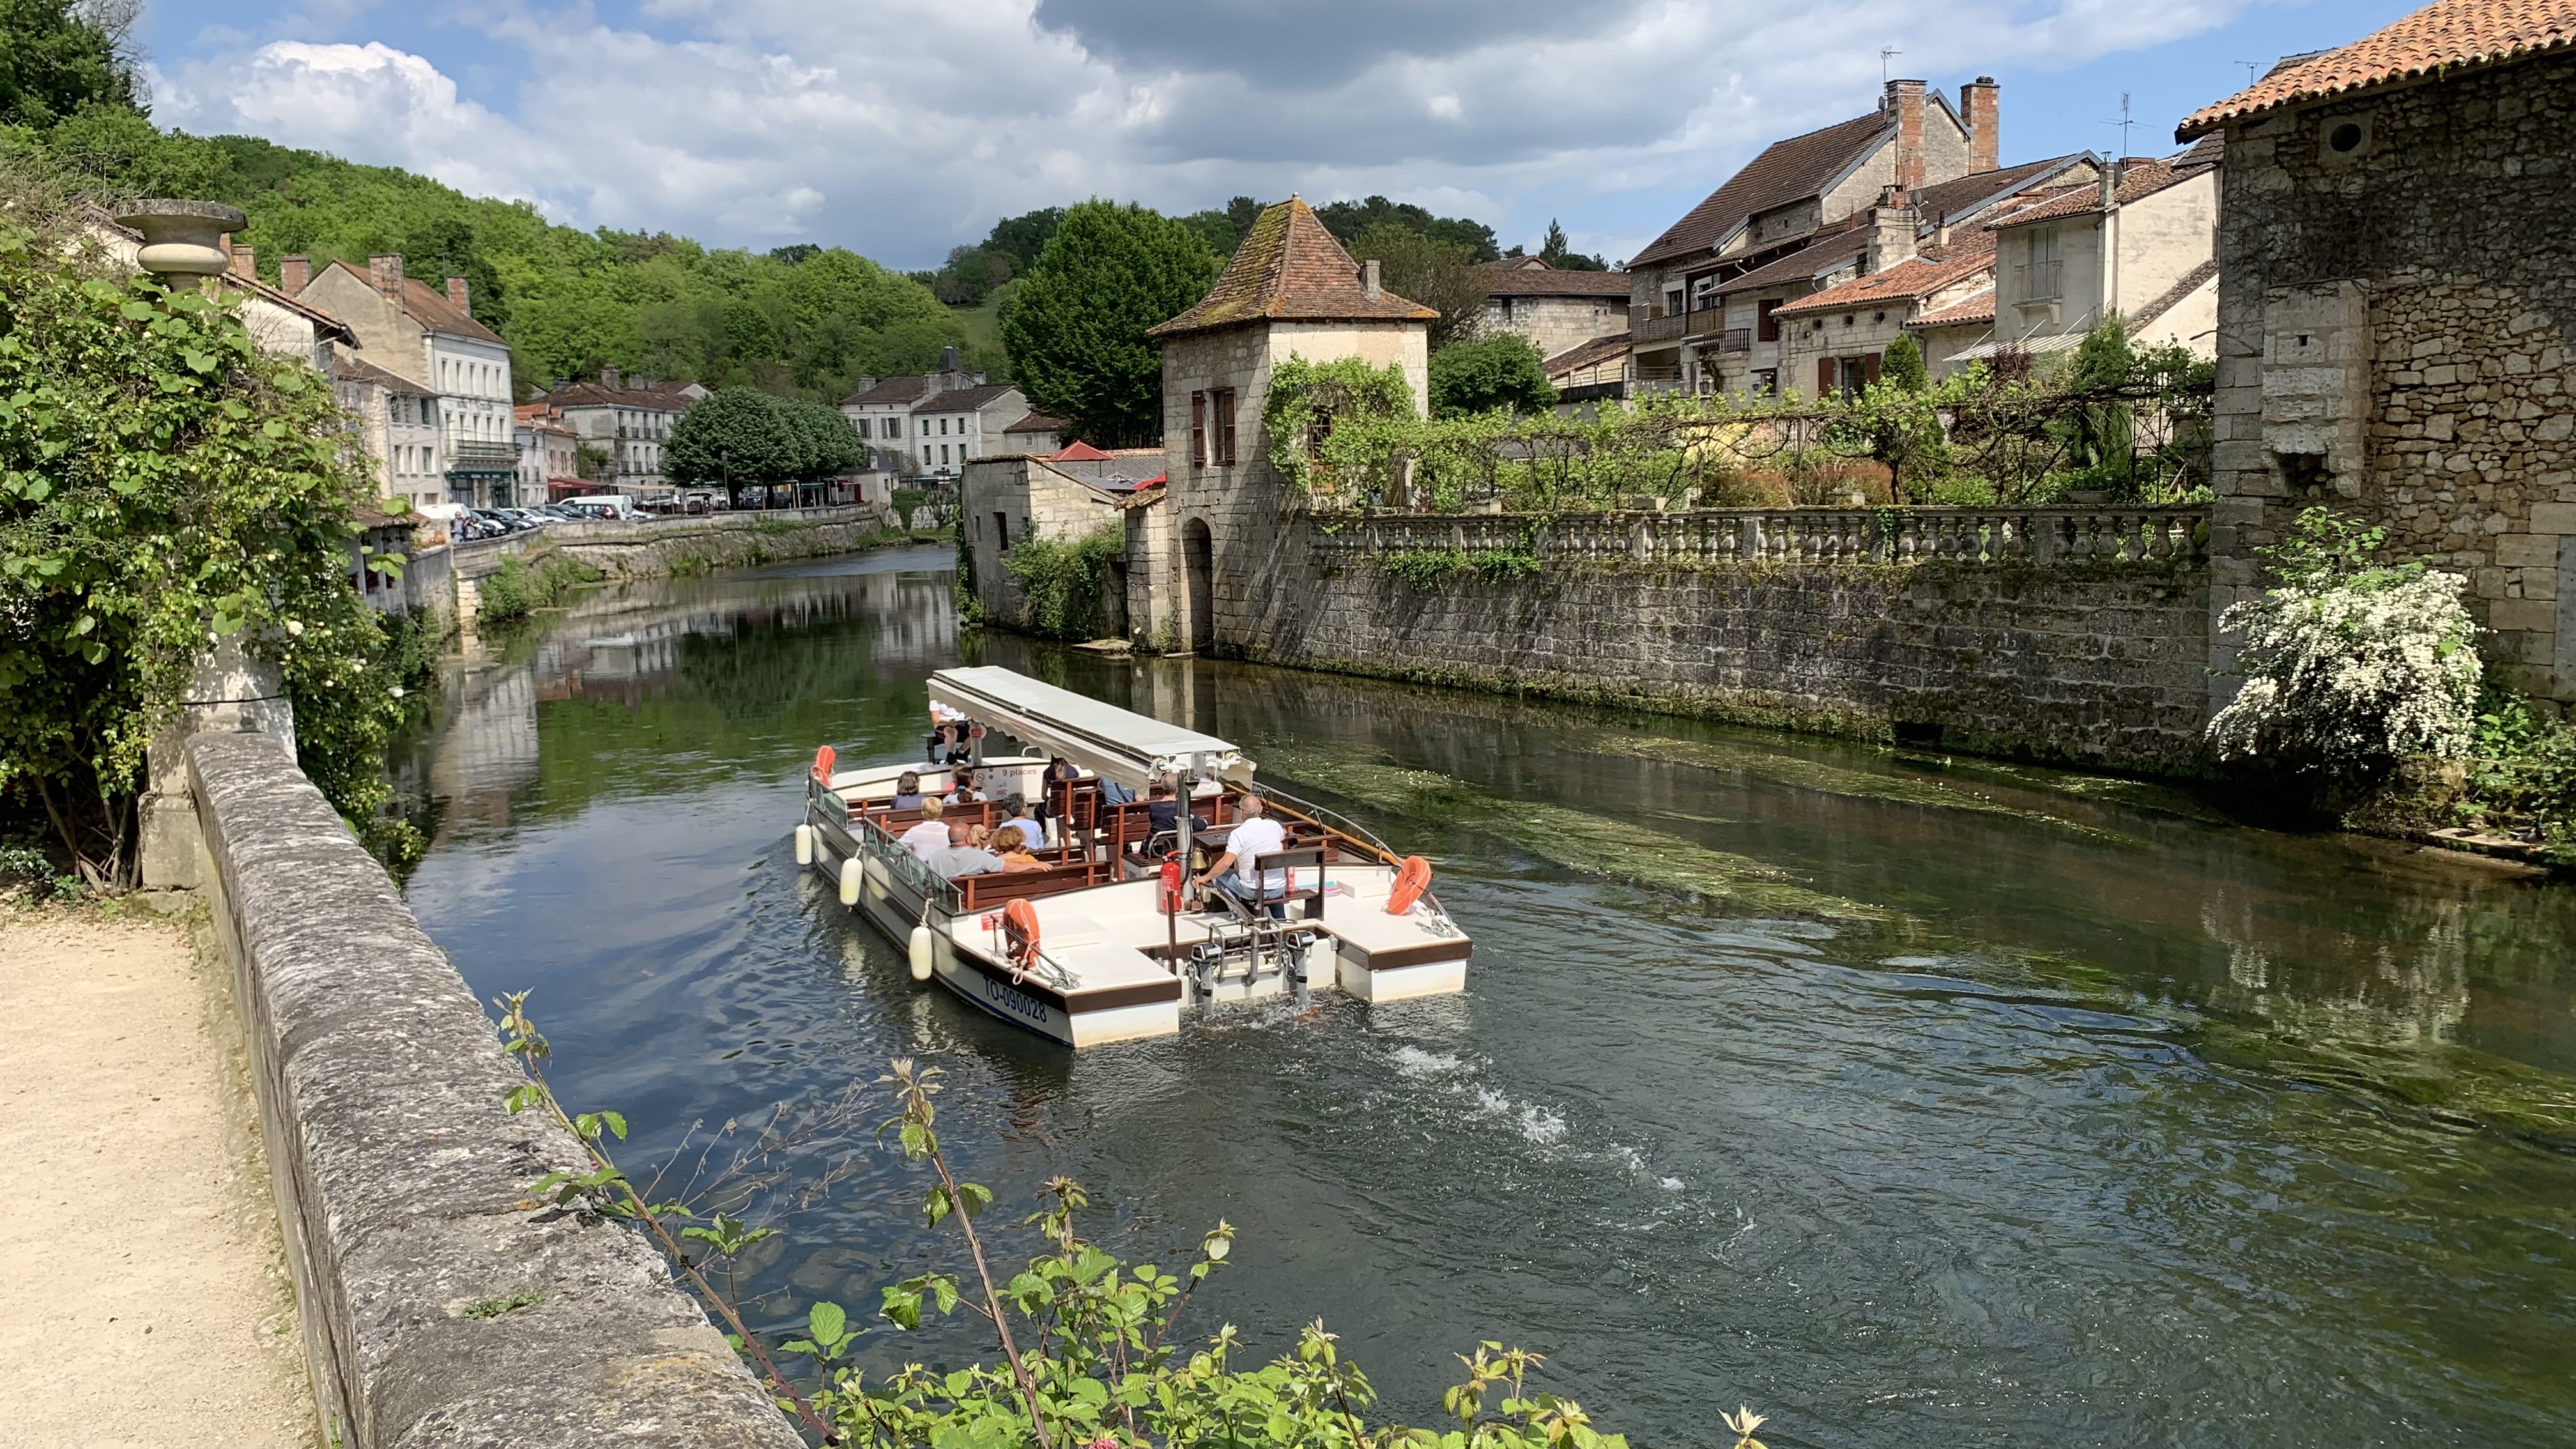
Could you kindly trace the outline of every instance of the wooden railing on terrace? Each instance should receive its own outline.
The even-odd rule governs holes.
[[[1760,509],[1572,514],[1545,519],[1527,515],[1376,515],[1352,518],[1313,535],[1315,551],[1335,562],[1416,550],[1519,552],[1545,562],[1770,562],[1794,564],[1884,564],[1941,563],[2043,566],[2147,562],[2200,564],[2206,560],[2206,508],[2041,507],[2035,508]]]

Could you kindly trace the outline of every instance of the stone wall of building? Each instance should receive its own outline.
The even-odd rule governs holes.
[[[2258,548],[2278,541],[2303,507],[2328,504],[2389,528],[2388,552],[2466,574],[2476,615],[2492,632],[2480,644],[2494,674],[2532,697],[2576,703],[2576,263],[2576,57],[2560,54],[2266,116],[2228,131],[2220,241],[2219,381],[2211,606],[2217,611],[2261,587]],[[2213,703],[2233,693],[2232,656],[2220,640]]]
[[[1605,701],[1746,722],[2161,773],[2202,771],[2208,578],[2195,511],[2019,510],[1892,515],[1863,510],[1743,511],[1566,519],[1533,531],[1532,521],[1502,517],[1381,519],[1328,532],[1301,521],[1298,568],[1263,581],[1263,618],[1236,652],[1268,662]],[[1389,559],[1436,552],[1528,554],[1536,570],[1491,576],[1467,567],[1431,584],[1409,580]]]

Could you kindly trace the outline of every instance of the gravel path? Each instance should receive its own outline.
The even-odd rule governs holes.
[[[14,1220],[0,1251],[0,1445],[76,1449],[308,1449],[316,1437],[293,1306],[224,974],[199,960],[181,926],[159,921],[0,910],[0,1196]]]

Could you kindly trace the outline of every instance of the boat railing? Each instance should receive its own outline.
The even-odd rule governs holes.
[[[1291,795],[1265,783],[1259,792],[1269,804],[1363,845],[1375,852],[1381,863],[1400,870],[1404,859],[1372,831],[1338,812]],[[1434,911],[1441,911],[1436,892],[1426,890],[1423,895]]]

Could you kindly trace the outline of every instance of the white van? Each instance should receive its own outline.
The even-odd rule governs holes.
[[[604,494],[581,495],[565,500],[564,506],[593,517],[618,520],[639,520],[646,516],[635,505],[632,499],[624,495]]]

